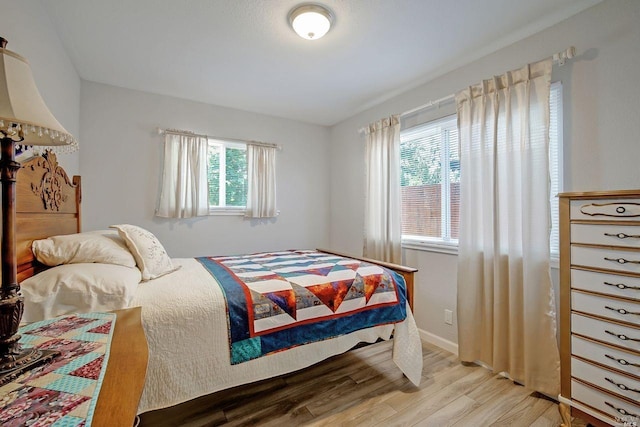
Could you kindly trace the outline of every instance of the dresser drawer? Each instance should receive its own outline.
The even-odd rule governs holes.
[[[618,250],[603,248],[598,248],[586,247],[571,245],[571,261],[572,265],[628,272],[636,273],[640,273],[640,251]]]
[[[580,243],[640,248],[640,222],[638,225],[598,224],[571,224],[571,243]]]
[[[572,220],[591,220],[614,221],[627,221],[640,220],[640,199],[610,199],[606,200],[573,200],[570,204],[570,216]]]
[[[634,401],[640,401],[640,382],[624,375],[618,374],[596,366],[576,358],[572,358],[572,376],[583,381],[588,382],[611,392]]]
[[[601,364],[633,375],[640,378],[640,354],[634,354],[620,350],[604,345],[580,338],[574,335],[571,340],[572,350],[572,354]]]
[[[640,352],[640,329],[621,325],[572,313],[571,318],[571,329],[573,333],[581,335],[632,350],[636,352]]]
[[[632,277],[613,274],[582,270],[578,269],[571,269],[571,288],[608,294],[610,295],[640,300],[640,277]]]
[[[625,301],[596,295],[588,294],[578,291],[572,291],[571,295],[572,309],[581,312],[604,317],[612,319],[640,325],[640,303],[634,303],[630,301]]]
[[[588,386],[576,380],[572,380],[571,384],[572,390],[572,399],[587,405],[604,413],[613,418],[617,425],[624,425],[625,420],[630,426],[633,421],[637,422],[640,418],[640,406],[636,405],[603,392]]]

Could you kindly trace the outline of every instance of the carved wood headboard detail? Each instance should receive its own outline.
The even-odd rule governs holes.
[[[44,267],[36,261],[31,250],[31,241],[55,235],[70,234],[80,232],[81,226],[81,213],[80,209],[81,197],[80,177],[75,175],[71,181],[62,167],[58,165],[55,153],[48,152],[40,156],[35,156],[23,162],[21,167],[17,174],[16,193],[16,241],[18,282],[30,277]]]

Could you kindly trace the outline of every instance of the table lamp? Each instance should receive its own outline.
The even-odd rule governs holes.
[[[15,189],[17,173],[21,166],[15,159],[16,147],[24,149],[36,146],[62,148],[66,152],[75,151],[78,147],[77,141],[60,124],[46,106],[35,84],[28,61],[19,55],[6,49],[7,40],[0,36],[0,176],[2,196],[1,284],[0,289],[0,385],[17,378],[20,374],[53,358],[56,353],[31,348],[23,349],[19,343],[20,336],[18,330],[24,307],[24,299],[19,293],[20,287],[17,281],[17,259],[15,233],[16,221]]]

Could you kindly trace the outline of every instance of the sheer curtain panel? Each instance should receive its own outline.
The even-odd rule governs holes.
[[[459,356],[462,361],[481,361],[492,367],[495,372],[507,372],[511,378],[527,387],[555,397],[559,391],[559,355],[556,337],[556,316],[549,261],[550,208],[549,199],[549,98],[552,61],[546,60],[493,78],[459,92],[456,96],[460,141],[461,183],[461,206],[458,269],[458,306]]]
[[[246,212],[245,217],[252,218],[264,218],[275,217],[279,214],[276,205],[276,147],[272,147],[252,144],[247,144],[247,156],[248,188]]]
[[[398,114],[371,123],[365,130],[366,136],[366,158],[365,222],[364,245],[364,256],[383,261],[397,263],[401,263],[401,198],[400,175],[400,123]]]
[[[197,135],[186,135],[165,133],[164,158],[161,193],[156,211],[156,216],[174,218],[188,218],[208,215],[209,210],[208,201],[207,158],[208,141],[206,137]]]

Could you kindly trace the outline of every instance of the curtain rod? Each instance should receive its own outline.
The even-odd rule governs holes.
[[[447,104],[455,99],[455,94],[451,94],[438,99],[430,101],[422,105],[400,113],[400,117],[402,117],[424,110],[434,107],[440,108],[443,104]],[[576,50],[574,46],[570,46],[570,47],[553,55],[552,59],[555,65],[563,66],[566,62],[566,60],[574,58],[576,53]],[[358,133],[362,133],[367,129],[364,127],[359,129]]]
[[[426,109],[433,107],[437,107],[440,108],[441,104],[445,104],[454,99],[456,95],[452,94],[451,95],[445,96],[436,100],[430,101],[427,103],[412,109],[406,111],[400,114],[401,117],[414,113],[421,110]],[[570,46],[570,47],[560,52],[553,55],[552,58],[553,62],[561,66],[565,64],[566,60],[575,57],[575,53],[576,51],[574,46]]]
[[[427,103],[414,108],[403,112],[399,114],[401,118],[419,111],[428,109],[432,107],[440,108],[444,104],[448,104],[455,99],[455,94],[451,94],[438,99],[427,102]],[[367,128],[366,126],[359,129],[358,132],[360,134],[364,133]]]
[[[399,114],[400,118],[404,117],[417,112],[433,107],[439,108],[443,105],[448,104],[455,99],[455,95],[451,94],[434,100],[418,106],[409,110],[403,112]],[[367,125],[358,129],[358,133],[361,134],[367,130]]]
[[[576,48],[574,46],[570,46],[570,47],[560,52],[553,55],[552,58],[553,62],[559,65],[559,66],[563,66],[565,63],[567,59],[571,59],[575,57],[576,52]]]
[[[282,150],[282,146],[278,144],[271,143],[251,140],[247,140],[234,138],[218,137],[202,134],[198,134],[194,132],[182,130],[174,129],[167,129],[157,128],[158,135],[169,134],[179,135],[194,136],[198,136],[217,140],[243,143],[247,144],[263,146],[276,148],[278,150]]]
[[[417,112],[421,110],[426,109],[433,107],[439,108],[442,104],[447,104],[455,99],[455,94],[451,94],[441,98],[427,102],[427,103],[406,111],[400,114],[401,117]]]

